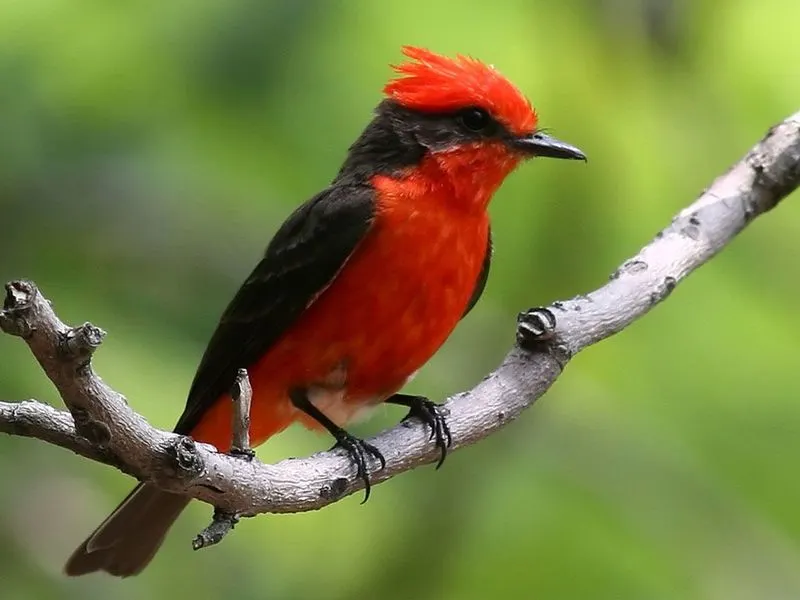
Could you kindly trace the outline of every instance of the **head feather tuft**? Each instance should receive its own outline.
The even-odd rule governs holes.
[[[427,112],[445,112],[475,106],[480,107],[488,111],[509,130],[516,134],[528,134],[536,128],[537,117],[528,99],[507,79],[495,68],[470,57],[459,55],[454,58],[445,57],[420,47],[404,46],[401,52],[411,60],[392,67],[401,76],[392,80],[385,86],[384,93],[401,105],[411,109]]]

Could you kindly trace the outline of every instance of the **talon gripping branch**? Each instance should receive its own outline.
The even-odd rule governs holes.
[[[411,60],[396,67],[399,77],[390,81],[370,123],[352,146],[337,176],[329,186],[295,210],[277,232],[262,258],[226,309],[201,361],[175,431],[227,450],[232,438],[230,390],[239,368],[248,368],[253,389],[250,436],[256,446],[295,422],[329,431],[352,458],[369,494],[368,457],[384,460],[377,449],[342,429],[362,411],[383,402],[403,405],[430,425],[444,457],[450,436],[445,422],[433,402],[397,392],[430,358],[479,299],[487,280],[491,255],[491,236],[487,205],[505,178],[523,159],[537,156],[584,160],[582,151],[537,131],[537,117],[528,100],[495,69],[469,57],[446,58],[420,48],[407,47],[402,51]],[[120,577],[138,574],[154,556],[169,528],[190,500],[142,482],[74,553],[64,568],[70,576],[101,570]]]

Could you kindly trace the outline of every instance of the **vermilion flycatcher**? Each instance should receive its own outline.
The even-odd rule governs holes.
[[[469,57],[446,58],[420,48],[407,47],[402,50],[411,60],[394,68],[401,76],[389,82],[372,121],[352,146],[337,176],[329,186],[298,208],[278,230],[262,258],[225,311],[203,357],[175,431],[224,450],[230,447],[232,435],[230,390],[239,368],[247,367],[253,389],[250,437],[256,446],[295,422],[329,431],[350,454],[369,491],[367,460],[369,454],[383,464],[379,450],[341,428],[365,410],[383,402],[403,405],[429,425],[444,458],[449,435],[444,417],[435,404],[424,398],[397,393],[430,358],[479,299],[487,280],[492,246],[487,206],[495,191],[522,159],[537,156],[585,160],[581,150],[537,131],[537,117],[526,97],[495,69]],[[66,564],[66,574],[78,575],[100,570],[122,577],[139,573],[152,559],[170,527],[190,499],[142,482],[74,553]]]

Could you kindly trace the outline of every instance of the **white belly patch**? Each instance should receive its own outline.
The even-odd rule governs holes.
[[[367,419],[387,397],[380,397],[361,399],[356,402],[347,399],[346,382],[339,386],[314,386],[309,389],[308,394],[310,402],[337,425],[341,427],[356,422],[360,422]],[[406,378],[406,384],[416,376],[416,372]],[[336,374],[342,376],[341,372]]]

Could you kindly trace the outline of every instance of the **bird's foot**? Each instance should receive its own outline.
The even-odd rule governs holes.
[[[340,448],[346,451],[356,467],[356,477],[363,481],[365,494],[362,504],[366,502],[369,498],[371,490],[371,483],[368,468],[368,461],[370,457],[376,460],[380,463],[380,469],[385,468],[386,464],[385,458],[379,449],[373,445],[363,440],[356,437],[344,430],[340,430],[334,433],[337,442],[333,449]]]
[[[346,451],[356,467],[356,477],[364,483],[365,494],[362,504],[369,499],[371,488],[368,467],[368,458],[374,458],[379,462],[381,470],[386,467],[386,461],[380,450],[371,444],[352,435],[335,423],[321,411],[309,400],[307,389],[298,388],[290,391],[289,396],[294,406],[327,429],[337,442],[333,449],[340,448]]]
[[[440,468],[446,458],[448,449],[452,444],[452,436],[446,418],[449,414],[447,408],[434,402],[423,396],[398,394],[386,401],[408,407],[410,412],[402,421],[406,421],[412,418],[417,418],[430,427],[431,431],[429,439],[435,441],[435,445],[440,451],[440,457],[435,469]]]

